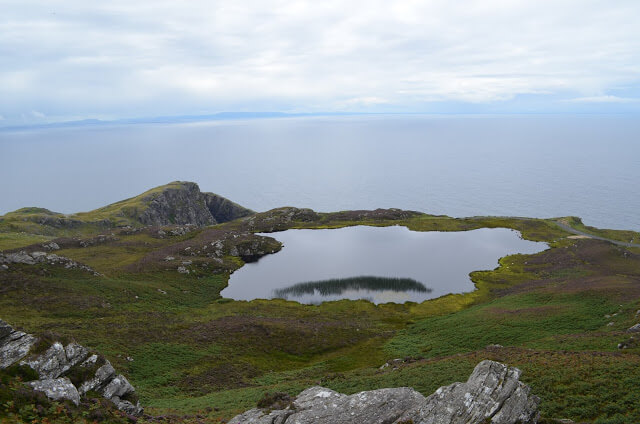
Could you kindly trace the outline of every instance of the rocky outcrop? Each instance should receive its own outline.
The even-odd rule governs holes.
[[[254,212],[235,203],[221,196],[212,193],[208,193],[202,193],[205,199],[205,203],[211,214],[218,223],[222,223],[234,220],[240,218],[252,215],[255,213]]]
[[[190,182],[175,182],[160,191],[155,192],[142,199],[148,206],[138,215],[138,219],[142,224],[156,226],[176,224],[180,225],[189,224],[200,226],[213,225],[253,214],[254,212],[234,203],[227,199],[212,193],[202,193],[197,184]]]
[[[36,338],[29,334],[16,330],[0,319],[0,369],[6,368],[18,361],[27,355],[31,348],[36,343]]]
[[[41,264],[45,264],[62,266],[67,269],[79,269],[93,274],[97,276],[101,275],[89,267],[74,261],[68,258],[51,253],[39,251],[27,252],[25,249],[17,252],[4,254],[0,252],[0,265],[5,265],[7,269],[9,264],[25,264],[30,265]]]
[[[114,403],[117,408],[132,415],[140,415],[143,411],[139,404],[135,395],[135,389],[124,376],[118,375],[109,361],[79,344],[72,342],[66,344],[56,341],[50,343],[41,338],[15,330],[0,319],[0,370],[15,365],[28,366],[37,373],[39,379],[25,383],[30,387],[43,393],[52,400],[69,400],[78,406],[82,397],[90,391],[97,392]]]
[[[415,424],[483,423],[487,422],[497,424],[512,424],[519,423],[523,424],[536,423],[538,418],[537,408],[539,400],[536,396],[530,395],[530,388],[519,381],[521,371],[517,368],[509,367],[501,363],[490,361],[484,361],[477,365],[466,383],[456,383],[440,388],[426,399],[424,403],[417,408],[402,415],[400,421],[413,420]]]
[[[235,424],[301,424],[306,423],[325,424],[357,423],[380,424],[464,424],[533,424],[537,422],[538,416],[537,407],[539,399],[529,393],[529,388],[519,381],[520,370],[492,361],[484,361],[478,364],[466,383],[456,383],[439,389],[433,394],[426,398],[416,391],[410,388],[383,389],[363,392],[348,396],[323,387],[313,387],[300,393],[296,399],[284,408],[272,409],[252,409],[228,421]]]

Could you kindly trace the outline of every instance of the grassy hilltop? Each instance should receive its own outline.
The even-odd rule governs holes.
[[[53,241],[59,248],[55,253],[91,267],[101,275],[44,264],[13,264],[0,272],[0,318],[30,332],[56,332],[100,351],[134,384],[148,413],[174,416],[173,421],[219,421],[254,406],[265,392],[284,391],[292,394],[317,383],[345,393],[384,387],[410,386],[427,395],[440,386],[465,379],[481,359],[494,359],[523,369],[523,379],[541,399],[541,411],[544,419],[560,418],[599,423],[640,423],[640,350],[626,329],[640,321],[640,249],[611,243],[640,241],[639,233],[585,228],[577,218],[564,218],[559,226],[555,220],[493,217],[452,218],[399,210],[353,211],[318,213],[308,209],[282,208],[257,214],[218,196],[205,196],[188,183],[176,182],[91,212],[65,215],[38,208],[24,208],[0,217],[0,249],[5,253],[17,250],[37,251]],[[525,239],[547,242],[551,248],[537,254],[504,256],[497,269],[471,273],[477,289],[471,293],[451,295],[420,303],[374,305],[366,301],[338,301],[309,306],[282,300],[233,301],[219,296],[231,273],[249,261],[281,249],[276,232],[292,228],[336,228],[351,225],[403,225],[414,231],[462,231],[486,227],[503,227],[518,230]],[[612,240],[600,240],[574,234],[564,226]],[[188,218],[202,221],[199,226],[189,225]],[[257,236],[256,232],[273,232],[272,237]],[[0,421],[7,409],[0,405]],[[389,360],[393,365],[380,369]]]

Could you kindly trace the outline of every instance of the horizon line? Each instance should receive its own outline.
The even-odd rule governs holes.
[[[90,118],[75,120],[67,120],[38,123],[13,124],[4,126],[0,125],[0,131],[90,126],[111,125],[162,124],[174,124],[213,121],[253,120],[264,119],[345,116],[421,115],[426,116],[433,115],[440,116],[473,115],[482,116],[505,115],[637,115],[638,111],[596,112],[589,111],[573,112],[552,112],[530,111],[506,112],[480,112],[476,111],[454,112],[427,112],[415,111],[393,112],[283,112],[261,111],[237,112],[226,111],[207,114],[169,115],[106,119]]]

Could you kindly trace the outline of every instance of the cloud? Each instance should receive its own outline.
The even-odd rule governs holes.
[[[640,15],[640,3],[635,0],[620,0],[613,3],[590,0],[469,0],[460,2],[401,0],[390,2],[380,0],[328,1],[253,0],[236,4],[226,1],[192,0],[187,4],[168,0],[87,2],[82,1],[6,0],[0,20],[0,57],[4,58],[0,73],[0,111],[6,118],[37,109],[49,116],[90,115],[130,116],[264,108],[305,111],[384,108],[392,104],[408,110],[426,102],[465,102],[479,104],[507,101],[521,95],[544,94],[586,99],[613,92],[627,98],[623,88],[640,86],[640,30],[636,17]]]
[[[636,102],[640,99],[630,98],[626,98],[610,95],[602,95],[598,96],[594,96],[574,98],[568,100],[569,102],[586,103],[629,103]]]

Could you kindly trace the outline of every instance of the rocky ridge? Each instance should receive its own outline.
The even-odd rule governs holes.
[[[148,206],[136,217],[144,225],[158,226],[174,224],[182,225],[189,224],[200,226],[213,225],[252,215],[253,211],[236,204],[221,196],[211,193],[201,192],[197,184],[190,182],[176,182],[161,191],[150,194],[142,199]]]
[[[62,266],[67,269],[77,269],[91,273],[96,276],[102,275],[91,268],[85,265],[68,258],[51,253],[40,251],[29,252],[24,250],[20,251],[6,254],[0,253],[0,271],[9,269],[9,264],[24,264],[28,265],[43,264],[55,265]],[[57,250],[57,244],[51,243],[48,245],[55,245]]]
[[[123,375],[117,374],[111,363],[99,354],[72,341],[65,344],[59,341],[51,341],[15,329],[0,319],[0,370],[13,366],[27,366],[37,373],[38,379],[24,383],[37,391],[42,392],[52,400],[68,400],[78,405],[81,398],[91,391],[98,393],[115,404],[117,408],[131,415],[140,415],[143,411],[139,404],[134,388]]]
[[[324,424],[360,423],[379,424],[536,424],[539,416],[537,409],[539,400],[536,396],[530,394],[530,388],[519,381],[520,370],[497,362],[486,360],[479,363],[466,383],[456,383],[440,388],[427,398],[410,387],[390,388],[361,392],[348,396],[323,387],[316,386],[303,391],[292,402],[281,402],[266,408],[255,408],[233,418],[228,422],[235,424],[301,424],[305,423]]]

